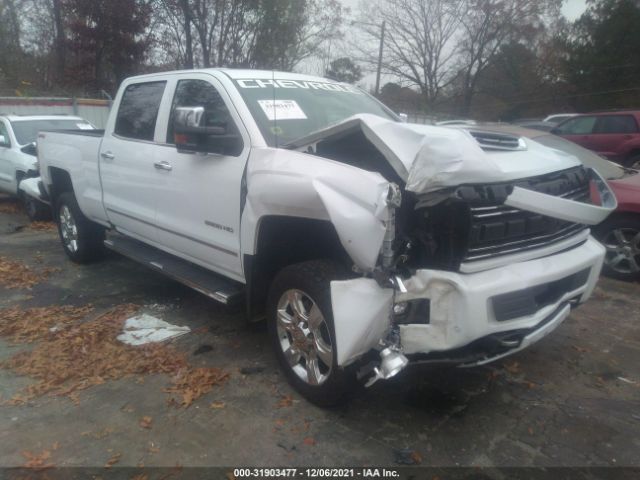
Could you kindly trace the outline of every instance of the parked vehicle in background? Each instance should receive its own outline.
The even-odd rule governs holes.
[[[435,123],[436,126],[445,126],[466,125],[475,125],[478,123],[474,120],[468,119],[456,119],[454,120],[450,120],[440,121]]]
[[[517,124],[520,127],[528,129],[532,129],[541,131],[548,132],[553,129],[557,124],[543,121],[536,121],[534,122],[525,122]]]
[[[23,180],[39,176],[35,142],[37,137],[38,131],[56,129],[64,130],[93,129],[92,125],[81,117],[56,115],[48,116],[34,116],[0,115],[0,191],[21,198],[25,205],[26,212],[31,220],[37,220],[45,218],[51,213],[49,207],[30,195],[23,195],[19,186]]]
[[[607,180],[616,197],[618,204],[617,209],[602,223],[592,228],[594,236],[605,246],[606,252],[603,271],[606,275],[623,280],[636,280],[640,278],[640,173],[636,170],[624,168],[564,138],[544,132],[514,126],[494,125],[480,125],[483,130],[517,135],[531,139],[548,147],[556,149],[577,157],[586,166],[594,169]]]
[[[471,366],[484,364],[526,348],[559,327],[574,306],[588,299],[600,274],[605,249],[590,234],[586,225],[600,223],[615,206],[615,199],[602,178],[573,157],[517,136],[404,123],[374,98],[354,86],[300,74],[257,70],[208,69],[150,74],[123,81],[104,132],[41,131],[38,135],[38,155],[43,183],[54,207],[62,247],[71,260],[82,263],[95,259],[106,246],[186,284],[222,303],[243,302],[250,320],[267,318],[271,344],[287,378],[309,400],[324,405],[336,403],[361,379],[369,384],[394,376],[411,361]],[[602,205],[590,203],[590,184],[602,193]]]
[[[620,111],[618,112],[608,112],[579,115],[565,121],[554,128],[551,132],[578,144],[624,166],[638,169],[640,165],[640,111]]]
[[[577,116],[579,114],[573,113],[562,113],[560,114],[552,114],[544,118],[542,121],[545,122],[556,124],[556,125],[570,118]]]

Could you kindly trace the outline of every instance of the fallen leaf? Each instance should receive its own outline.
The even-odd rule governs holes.
[[[226,405],[225,402],[213,402],[210,404],[210,408],[215,409],[221,409],[225,408]]]
[[[118,463],[122,455],[121,453],[117,453],[113,455],[106,461],[105,468],[110,468],[117,463]]]
[[[55,467],[54,463],[49,463],[48,461],[51,457],[51,452],[45,449],[41,452],[36,454],[29,451],[24,451],[20,453],[24,456],[27,461],[21,467],[37,470],[41,470]]]
[[[139,426],[146,429],[150,429],[151,427],[152,421],[152,417],[150,416],[143,416],[139,421]]]
[[[413,451],[411,454],[411,458],[414,462],[415,465],[418,465],[422,463],[422,457],[417,451]]]
[[[312,446],[316,445],[316,442],[314,438],[310,437],[305,437],[307,438],[304,438],[303,442],[305,445]]]
[[[513,374],[516,374],[520,372],[519,363],[520,362],[514,361],[513,362],[504,364],[505,369],[509,372]]]
[[[281,408],[288,407],[292,406],[293,402],[293,397],[290,395],[285,395],[280,397],[280,399],[276,405],[277,408]]]

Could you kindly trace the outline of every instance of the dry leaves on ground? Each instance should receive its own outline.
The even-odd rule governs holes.
[[[7,288],[20,289],[24,288],[31,289],[33,286],[46,280],[49,275],[60,270],[56,268],[46,268],[38,272],[33,271],[31,268],[21,263],[10,260],[5,257],[0,257],[0,284]]]
[[[217,368],[211,367],[202,367],[180,371],[173,377],[172,381],[174,385],[172,387],[165,389],[165,392],[176,394],[179,400],[175,398],[170,399],[170,404],[182,407],[188,407],[198,398],[212,390],[213,386],[225,382],[229,374]]]
[[[27,228],[34,231],[57,231],[57,226],[54,222],[46,221],[34,221],[28,224]]]
[[[22,314],[18,310],[8,309],[17,320],[12,328],[3,322],[0,333],[28,341],[37,339],[42,340],[33,349],[19,353],[1,363],[0,367],[34,378],[37,382],[28,386],[9,400],[9,404],[20,405],[45,394],[70,397],[77,404],[79,392],[96,385],[133,375],[164,373],[172,376],[172,386],[166,391],[181,397],[181,401],[171,400],[175,405],[187,407],[229,376],[217,368],[193,368],[188,364],[185,354],[168,345],[162,344],[151,344],[140,346],[129,346],[118,341],[116,337],[121,333],[125,320],[138,310],[137,305],[125,304],[113,308],[91,321],[76,323],[82,312],[74,310],[69,311],[69,320],[56,317],[54,321],[44,312],[34,309],[24,310]],[[42,322],[33,326],[28,321],[28,312],[41,313]],[[59,323],[64,327],[51,332],[52,326]],[[62,309],[66,307],[48,307]]]
[[[37,470],[52,468],[56,465],[50,462],[51,456],[51,451],[55,451],[58,447],[57,441],[51,448],[50,450],[46,449],[39,453],[33,453],[29,451],[25,451],[21,452],[22,456],[25,457],[26,461],[21,467]]]
[[[21,204],[16,201],[17,202],[6,202],[6,201],[0,203],[0,213],[9,214],[14,214],[23,213],[23,208]]]
[[[30,343],[53,335],[62,330],[75,324],[94,309],[91,305],[81,307],[65,306],[55,306],[24,309],[15,306],[4,310],[0,310],[0,335],[8,337],[15,343]]]

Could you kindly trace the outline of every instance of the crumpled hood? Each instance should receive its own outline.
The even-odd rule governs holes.
[[[312,134],[291,144],[291,148],[302,148],[320,141],[343,136],[360,129],[366,137],[382,154],[406,184],[406,189],[413,192],[424,193],[464,184],[494,183],[529,177],[566,169],[581,165],[576,157],[543,146],[529,139],[523,139],[526,149],[517,151],[499,151],[483,150],[473,136],[465,130],[425,125],[400,123],[369,114],[359,114]]]

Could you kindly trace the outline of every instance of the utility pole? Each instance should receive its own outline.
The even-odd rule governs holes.
[[[384,40],[386,21],[383,21],[381,25],[380,41],[379,48],[378,62],[377,69],[375,89],[375,95],[377,96],[379,95],[380,81],[382,62]]]

